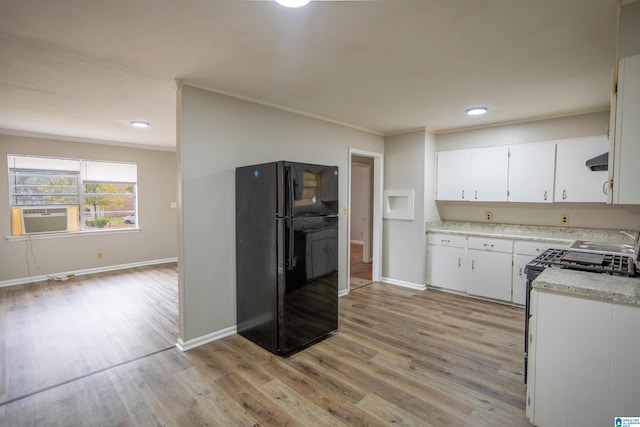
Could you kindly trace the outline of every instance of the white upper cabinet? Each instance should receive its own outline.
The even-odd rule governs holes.
[[[509,147],[509,163],[508,202],[528,202],[549,203],[553,202],[555,161],[555,143],[530,143],[516,145]]]
[[[640,169],[639,165],[640,155],[640,55],[624,58],[620,60],[618,72],[618,84],[616,108],[616,116],[613,160],[610,152],[609,164],[610,174],[613,178],[613,186],[612,203],[623,204],[640,204],[640,192],[637,185],[640,181]]]
[[[507,146],[480,148],[471,150],[471,165],[470,198],[474,201],[507,201],[508,173],[508,165],[509,159]]]
[[[556,150],[555,202],[607,202],[606,188],[608,177],[608,171],[591,171],[585,164],[587,160],[607,152],[609,148],[609,143],[606,136],[580,138],[558,142]]]
[[[436,200],[456,201],[469,199],[471,168],[471,150],[454,150],[450,151],[442,151],[437,153],[437,193]]]
[[[508,147],[507,146],[495,147],[446,151],[437,152],[437,200],[458,201],[507,201],[508,165]]]

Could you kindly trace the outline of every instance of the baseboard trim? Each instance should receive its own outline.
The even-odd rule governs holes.
[[[390,284],[422,291],[426,290],[426,284],[420,284],[399,280],[386,277],[381,277],[381,281]]]
[[[229,336],[237,333],[237,327],[234,325],[209,334],[204,335],[196,338],[185,341],[184,342],[180,337],[175,345],[180,351],[184,352],[200,346]]]
[[[350,240],[350,243],[353,244],[362,245],[362,246],[364,245],[364,241],[360,240]]]
[[[160,259],[123,264],[113,265],[95,268],[86,269],[71,271],[50,274],[49,276],[66,278],[68,276],[77,276],[112,271],[138,267],[177,262],[177,257]],[[49,278],[45,275],[38,275],[29,277],[0,281],[0,287],[4,287],[34,283],[35,282],[44,281]]]
[[[347,289],[343,289],[345,290],[339,290],[338,295],[339,298],[345,296],[349,294],[349,290]]]

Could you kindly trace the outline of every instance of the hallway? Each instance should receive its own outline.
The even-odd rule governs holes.
[[[351,268],[350,289],[353,290],[372,283],[372,263],[367,263],[363,262],[363,245],[351,243],[350,268]]]

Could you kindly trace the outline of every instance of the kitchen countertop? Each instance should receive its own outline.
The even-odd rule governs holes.
[[[571,244],[576,240],[587,240],[600,242],[621,243],[631,243],[632,239],[622,233],[618,230],[564,227],[538,226],[508,224],[449,221],[426,222],[426,233],[439,233],[456,234],[479,237],[503,238],[517,240],[527,240],[545,242],[554,242]],[[632,230],[624,230],[634,236],[636,231]]]
[[[548,291],[560,293],[572,296],[583,297],[608,302],[635,306],[640,308],[640,277],[630,278],[600,273],[596,273],[551,267],[546,269],[533,281],[533,288],[542,291]]]

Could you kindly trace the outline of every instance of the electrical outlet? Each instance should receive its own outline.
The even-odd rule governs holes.
[[[492,212],[485,212],[485,220],[490,221],[492,221],[493,217],[493,216]]]
[[[96,254],[96,258],[99,259],[103,259],[103,253],[102,251],[98,251]]]
[[[569,222],[569,216],[567,215],[561,215],[561,223],[564,224],[568,224]]]

